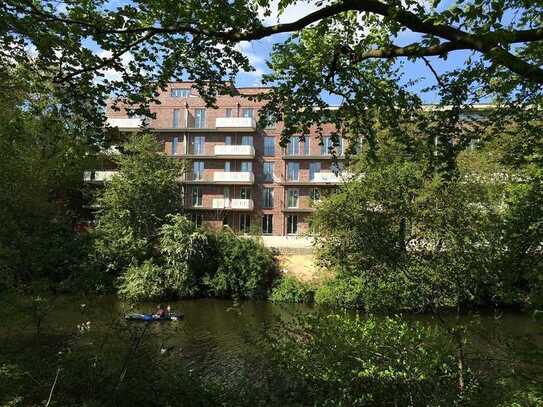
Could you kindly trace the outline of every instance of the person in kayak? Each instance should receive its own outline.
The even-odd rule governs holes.
[[[163,318],[166,316],[166,310],[165,310],[161,307],[163,306],[159,304],[157,307],[157,311],[156,312],[153,316],[153,317],[158,319]]]

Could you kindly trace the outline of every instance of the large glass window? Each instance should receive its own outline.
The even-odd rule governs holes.
[[[240,168],[241,172],[252,172],[252,162],[250,161],[242,161],[241,164]]]
[[[230,135],[226,136],[225,137],[225,145],[232,145],[232,136],[228,136]]]
[[[290,208],[298,208],[298,201],[299,193],[298,189],[288,189],[287,192],[287,207]]]
[[[189,97],[191,92],[190,89],[173,88],[172,90],[171,88],[171,97],[175,97],[177,98],[184,97]]]
[[[321,196],[321,194],[320,189],[316,188],[314,188],[313,190],[312,188],[311,194],[310,196],[313,201],[317,201],[320,200]]]
[[[225,201],[230,199],[230,187],[226,186],[225,188],[224,186],[223,197]]]
[[[203,205],[203,201],[202,188],[199,186],[193,186],[192,191],[192,206],[195,207],[199,207]]]
[[[193,141],[193,154],[197,155],[201,155],[204,154],[205,148],[205,136],[194,136]]]
[[[240,190],[240,198],[243,199],[251,199],[252,197],[252,188],[248,187],[242,187]]]
[[[275,154],[275,138],[273,137],[264,137],[264,155],[267,156],[274,156]]]
[[[262,233],[265,234],[272,234],[273,232],[273,215],[271,214],[264,214],[262,218]]]
[[[294,136],[292,137],[291,137],[288,144],[287,145],[287,155],[291,156],[295,155],[293,156],[299,155],[300,151],[299,150],[300,143],[299,142],[299,137],[295,136]]]
[[[178,137],[174,137],[172,138],[171,149],[171,154],[173,155],[177,155]]]
[[[331,154],[332,142],[331,138],[329,136],[325,136],[322,138],[321,153],[322,156],[329,155]]]
[[[263,175],[264,181],[273,181],[273,176],[274,162],[264,162],[263,165]]]
[[[225,117],[229,118],[232,117],[233,117],[233,108],[226,108],[225,111]]]
[[[321,163],[319,162],[313,162],[315,163],[310,163],[309,170],[309,177],[310,181],[313,181],[315,177],[315,174],[321,171]]]
[[[175,128],[179,128],[180,124],[180,110],[178,109],[173,109],[173,118],[172,127]]]
[[[249,214],[240,214],[240,232],[247,233],[251,232],[250,231],[251,219]]]
[[[251,136],[242,136],[241,144],[244,145],[253,145],[253,137]]]
[[[263,208],[273,208],[274,204],[273,195],[273,189],[271,188],[263,188]]]
[[[287,165],[287,180],[290,181],[298,181],[299,179],[299,172],[300,164],[297,162],[289,162]]]
[[[301,143],[303,147],[303,155],[310,155],[310,139],[309,135],[306,135],[304,138],[303,143],[301,140]]]
[[[203,180],[204,176],[204,162],[202,161],[194,161],[193,164],[193,180],[199,181]]]
[[[231,162],[229,161],[225,161],[224,164],[224,172],[230,172],[231,170]]]
[[[288,215],[287,218],[287,234],[292,235],[293,235],[297,234],[298,222],[298,216],[296,215]]]
[[[254,116],[254,109],[252,108],[243,108],[242,111],[242,117],[249,118],[253,118]]]
[[[195,109],[195,128],[206,128],[206,110],[202,108],[199,108]]]

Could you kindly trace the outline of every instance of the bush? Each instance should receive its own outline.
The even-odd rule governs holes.
[[[215,234],[216,246],[218,250],[216,262],[218,266],[216,272],[207,274],[203,282],[207,292],[213,296],[233,298],[265,299],[274,277],[276,268],[272,252],[256,239],[241,238],[228,231],[222,231]]]
[[[364,296],[365,286],[363,280],[359,277],[353,277],[343,278],[340,277],[328,280],[322,285],[318,287],[315,293],[315,304],[348,308],[362,308],[364,305]]]
[[[287,275],[281,278],[276,284],[273,289],[270,298],[270,300],[274,302],[295,303],[314,303],[315,287],[308,283],[301,282],[297,278]]]
[[[139,301],[151,299],[156,299],[164,297],[169,290],[168,289],[170,284],[166,277],[164,269],[159,266],[154,264],[149,260],[140,265],[133,265],[129,267],[120,279],[119,291],[119,295],[131,301]]]

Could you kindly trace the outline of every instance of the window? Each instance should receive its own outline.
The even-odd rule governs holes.
[[[224,172],[230,172],[231,170],[231,162],[229,161],[225,161],[224,166]]]
[[[225,145],[232,145],[232,136],[225,136]]]
[[[194,136],[193,141],[193,154],[197,155],[201,155],[204,154],[205,142],[205,136]]]
[[[263,173],[264,181],[273,181],[273,176],[274,162],[264,162],[263,165]]]
[[[288,215],[287,218],[287,234],[289,235],[293,235],[297,234],[298,220],[298,216],[296,215]]]
[[[252,162],[250,161],[245,161],[241,162],[241,169],[240,167],[241,172],[252,172]]]
[[[326,136],[322,138],[321,152],[321,156],[330,155],[332,147],[333,147],[331,138],[329,137],[331,136]]]
[[[290,181],[298,181],[299,179],[299,170],[300,166],[298,162],[289,162],[287,165],[287,180]]]
[[[230,199],[230,187],[226,186],[225,188],[224,186],[223,197],[225,201]]]
[[[198,227],[200,227],[202,224],[203,217],[202,214],[198,213],[192,213],[191,215],[191,219],[194,224]]]
[[[316,188],[314,188],[313,190],[312,188],[311,194],[310,196],[313,201],[317,201],[320,200],[321,196],[321,194],[320,189]]]
[[[254,110],[253,108],[243,108],[242,111],[242,117],[249,118],[253,118]]]
[[[172,90],[171,88],[171,97],[189,97],[191,92],[190,89],[173,88]]]
[[[232,117],[233,117],[233,109],[231,108],[226,108],[225,111],[225,117],[229,118]]]
[[[263,208],[273,208],[274,204],[273,199],[273,189],[271,188],[263,188]]]
[[[192,206],[195,207],[201,207],[203,204],[203,198],[202,191],[201,187],[197,186],[193,186],[192,191]]]
[[[171,145],[171,154],[173,155],[177,155],[177,149],[178,141],[178,137],[173,137]]]
[[[273,215],[269,214],[265,214],[262,218],[262,233],[265,234],[272,234],[273,230]]]
[[[172,127],[175,128],[179,128],[180,122],[180,110],[178,109],[173,109],[173,120]]]
[[[248,214],[240,214],[240,231],[244,233],[249,233],[250,229],[250,215]]]
[[[240,198],[243,199],[251,199],[252,193],[252,188],[248,187],[242,187],[240,190]]]
[[[288,144],[287,145],[287,155],[292,156],[299,155],[299,137],[295,136],[294,136],[292,137],[291,137]]]
[[[310,155],[310,140],[309,135],[306,135],[304,138],[303,142],[300,140],[303,146],[303,155]]]
[[[287,207],[290,208],[297,208],[298,206],[298,199],[299,193],[298,189],[288,189],[287,192]]]
[[[251,136],[242,136],[241,144],[244,145],[248,145],[252,146],[253,144],[253,137]]]
[[[199,180],[203,180],[204,174],[204,162],[202,161],[194,161],[193,164],[193,180],[197,181]]]
[[[264,155],[267,156],[274,156],[275,154],[275,138],[273,137],[264,137]]]
[[[195,128],[206,128],[206,113],[205,109],[201,108],[197,108],[199,109],[195,109]]]
[[[321,171],[321,163],[319,162],[313,162],[315,163],[310,163],[309,168],[309,180],[312,181],[315,179],[315,173],[317,173]]]

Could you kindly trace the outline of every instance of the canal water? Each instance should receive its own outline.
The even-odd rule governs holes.
[[[185,317],[182,321],[149,324],[146,334],[148,340],[154,341],[163,351],[174,351],[182,356],[186,365],[203,375],[207,372],[233,374],[250,364],[251,354],[257,352],[266,327],[291,320],[304,313],[316,311],[323,312],[344,312],[339,310],[319,309],[302,305],[279,305],[266,302],[246,301],[235,303],[231,301],[212,299],[200,299],[170,302],[173,311],[183,313]],[[133,306],[118,300],[115,296],[85,297],[61,296],[47,299],[47,310],[41,327],[42,331],[59,338],[77,334],[83,324],[95,332],[106,331],[113,326],[121,325],[128,329],[141,330],[145,323],[124,321],[123,315],[132,312],[152,313],[157,304],[140,304]],[[512,339],[540,332],[540,323],[527,314],[486,312],[465,316],[462,321],[473,326],[477,336],[476,341],[482,347],[496,335]],[[20,308],[25,301],[19,298],[19,308],[12,303],[2,305],[3,322],[0,326],[0,337],[15,339],[35,334],[35,324],[31,317],[21,317]],[[439,324],[435,319],[427,315],[409,315],[404,317],[430,324]],[[357,314],[353,312],[347,312],[354,318]],[[445,317],[452,323],[453,317]]]

